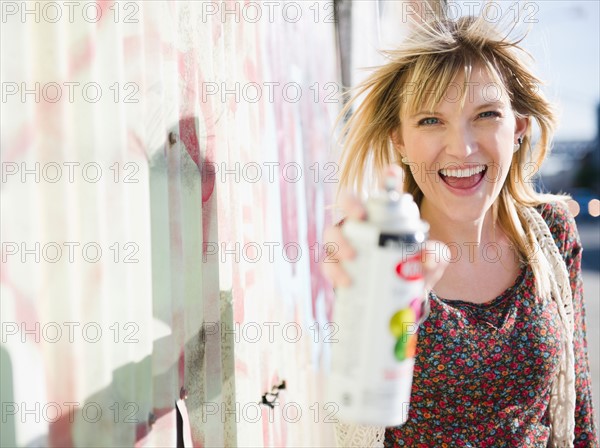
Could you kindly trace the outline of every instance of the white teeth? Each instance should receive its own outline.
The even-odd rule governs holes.
[[[455,177],[460,178],[469,177],[481,172],[486,169],[486,165],[480,165],[478,166],[471,167],[464,169],[443,169],[439,170],[440,174],[444,176]]]

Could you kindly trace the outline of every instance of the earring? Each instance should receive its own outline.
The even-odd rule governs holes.
[[[404,164],[409,164],[409,162],[408,158],[407,158],[404,156],[402,156],[401,161]]]
[[[522,139],[520,136],[517,140],[517,144],[516,142],[513,146],[513,152],[515,152],[516,153],[520,148],[522,144]]]

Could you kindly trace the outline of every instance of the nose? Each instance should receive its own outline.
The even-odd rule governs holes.
[[[464,125],[449,131],[446,142],[445,148],[445,152],[458,160],[464,160],[477,151],[477,145],[475,137],[471,129],[468,126]]]

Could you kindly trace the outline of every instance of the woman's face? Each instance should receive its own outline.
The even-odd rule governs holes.
[[[421,210],[430,214],[436,214],[438,219],[456,222],[473,222],[483,217],[498,196],[509,171],[515,142],[526,132],[527,118],[515,118],[507,95],[480,66],[474,65],[462,111],[460,101],[463,86],[464,74],[460,73],[450,85],[440,104],[432,110],[419,110],[414,114],[402,113],[400,132],[393,132],[392,137],[396,147],[407,160],[416,182],[424,195]]]

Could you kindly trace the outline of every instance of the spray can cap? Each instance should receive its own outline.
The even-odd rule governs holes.
[[[393,176],[387,176],[384,180],[384,189],[378,191],[368,199],[366,206],[369,221],[377,225],[381,230],[400,233],[405,233],[420,232],[427,233],[429,229],[429,225],[420,219],[420,214],[419,209],[411,194],[405,193],[399,193],[397,185],[398,179]]]

